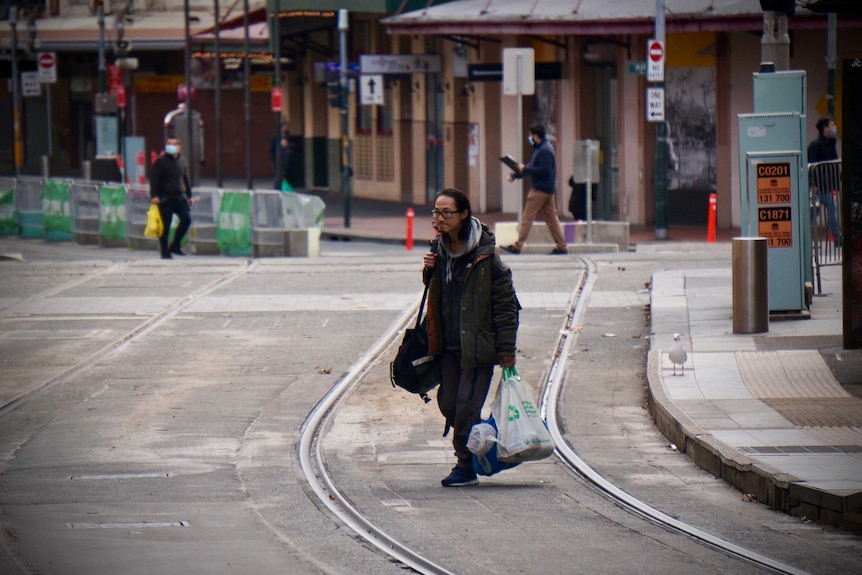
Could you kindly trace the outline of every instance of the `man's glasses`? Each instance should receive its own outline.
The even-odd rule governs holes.
[[[447,220],[451,218],[453,214],[458,213],[458,211],[443,210],[442,211],[434,209],[430,211],[431,219],[438,219],[442,217],[442,219]]]

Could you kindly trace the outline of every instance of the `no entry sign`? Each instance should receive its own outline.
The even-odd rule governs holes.
[[[664,43],[661,41],[653,39],[647,41],[647,80],[651,82],[664,82],[665,55]]]
[[[38,54],[38,77],[40,83],[54,83],[57,81],[56,66],[56,54],[53,52],[43,52]]]

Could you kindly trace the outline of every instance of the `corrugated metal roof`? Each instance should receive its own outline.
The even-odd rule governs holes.
[[[651,0],[457,0],[449,3],[383,19],[382,22],[391,34],[559,34],[570,35],[604,33],[646,33],[654,30],[656,2]],[[763,14],[758,0],[666,0],[666,31],[729,30],[762,30]],[[792,20],[796,27],[825,27],[825,19],[800,8]]]

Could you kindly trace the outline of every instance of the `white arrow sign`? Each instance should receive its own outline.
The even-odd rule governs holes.
[[[647,110],[646,108],[647,121],[652,122],[665,122],[665,92],[664,88],[648,88],[647,91]]]
[[[361,104],[366,105],[384,105],[384,84],[382,75],[363,75],[361,78]]]

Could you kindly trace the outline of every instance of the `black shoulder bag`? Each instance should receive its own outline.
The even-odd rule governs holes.
[[[412,329],[407,329],[395,359],[390,363],[390,377],[393,387],[398,386],[412,393],[418,394],[426,404],[430,401],[427,393],[439,385],[441,379],[439,361],[437,357],[428,356],[428,338],[425,323],[422,318],[429,289],[426,285],[423,295],[415,325]]]

